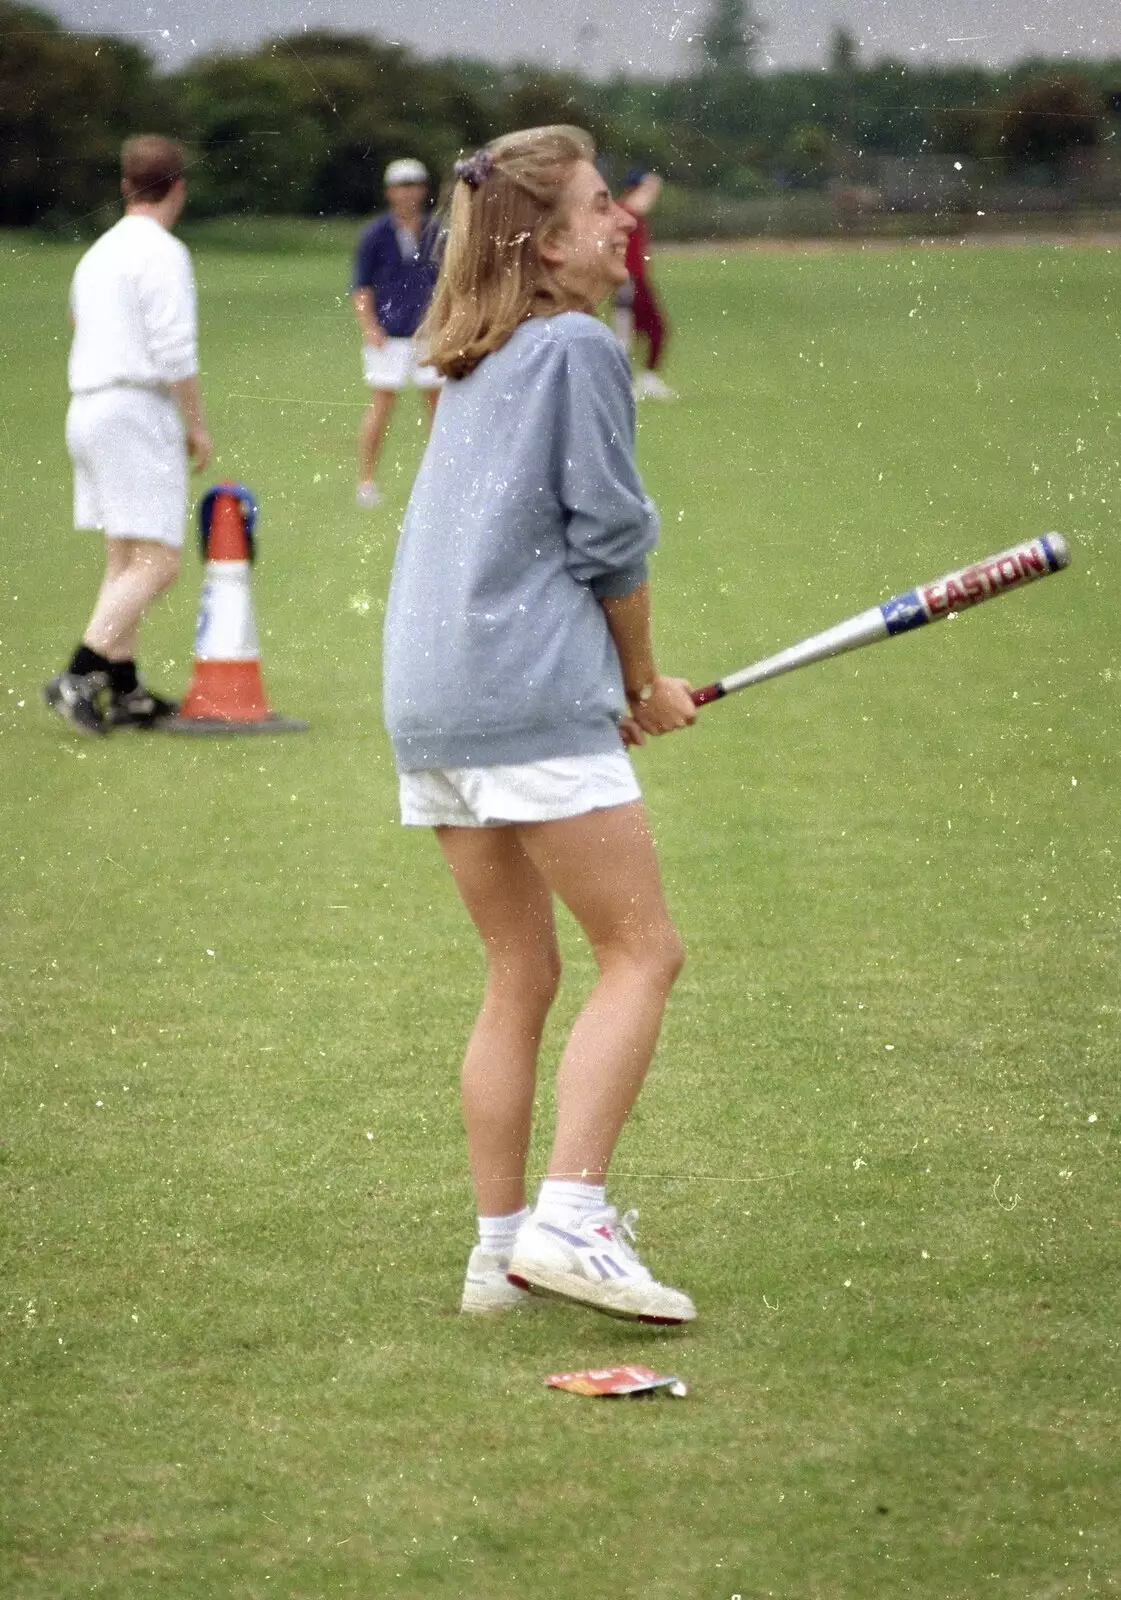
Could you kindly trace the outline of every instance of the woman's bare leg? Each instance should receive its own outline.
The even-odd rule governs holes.
[[[374,481],[379,460],[390,418],[397,400],[397,392],[392,390],[373,389],[370,402],[364,412],[360,424],[358,438],[358,480],[360,484]]]
[[[562,1057],[557,1080],[557,1124],[548,1177],[602,1185],[621,1130],[641,1088],[654,1051],[668,995],[685,959],[665,904],[651,832],[641,801],[562,821],[518,826],[517,835],[542,880],[565,903],[589,938],[599,969],[599,979],[576,1021]]]
[[[510,1215],[525,1206],[525,1166],[529,1145],[538,1052],[545,1021],[559,984],[560,965],[550,892],[512,827],[476,828],[438,828],[436,832],[456,885],[482,939],[487,957],[487,983],[483,1003],[468,1045],[462,1071],[462,1106],[479,1215],[493,1217]]]

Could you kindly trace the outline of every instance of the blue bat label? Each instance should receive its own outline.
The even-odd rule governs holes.
[[[928,621],[928,615],[916,588],[890,599],[879,607],[889,634],[893,636],[922,625]]]

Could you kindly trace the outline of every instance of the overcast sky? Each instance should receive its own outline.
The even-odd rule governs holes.
[[[485,0],[239,0],[223,5],[217,0],[46,0],[45,6],[71,28],[130,35],[162,63],[172,66],[203,49],[250,45],[266,37],[311,28],[374,32],[430,55],[459,54],[501,61],[529,60],[552,66],[579,66],[600,76],[621,68],[635,74],[668,74],[687,63],[690,37],[707,8],[707,0]],[[756,10],[767,26],[763,58],[775,67],[823,66],[832,29],[842,23],[856,35],[866,61],[889,55],[911,61],[966,60],[990,66],[1031,56],[1121,57],[1121,0],[817,0],[757,0]]]

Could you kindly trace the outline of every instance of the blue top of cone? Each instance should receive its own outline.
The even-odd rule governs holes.
[[[214,505],[218,496],[223,494],[231,495],[236,499],[242,520],[248,546],[250,562],[255,558],[254,532],[258,514],[257,502],[251,490],[244,484],[237,482],[225,482],[211,487],[202,498],[199,506],[200,540],[202,557],[205,562],[209,557],[209,541]]]

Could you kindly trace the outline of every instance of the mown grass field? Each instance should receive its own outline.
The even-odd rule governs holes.
[[[39,687],[77,641],[100,570],[97,540],[71,532],[63,440],[66,285],[76,251],[7,234],[2,240],[0,699],[3,918],[0,924],[0,1593],[12,1600],[427,1596],[520,1600],[1040,1600],[1121,1592],[1121,1449],[1118,1442],[1119,691],[1119,252],[1072,247],[680,255],[658,265],[675,332],[668,372],[680,403],[641,411],[640,462],[665,524],[655,577],[662,666],[702,682],[920,581],[1052,527],[1073,543],[1071,571],[950,623],[786,678],[704,711],[698,728],[638,753],[671,901],[690,954],[646,1093],[619,1149],[613,1194],[640,1209],[645,1253],[700,1306],[695,1329],[663,1338],[564,1308],[485,1327],[454,1315],[473,1221],[456,1105],[456,1067],[480,986],[481,961],[431,840],[395,825],[395,780],[377,709],[380,618],[396,528],[422,443],[416,400],[402,407],[389,448],[388,507],[371,517],[352,507],[351,439],[362,401],[341,254],[200,253],[205,379],[220,475],[245,478],[263,503],[255,599],[270,697],[313,731],[282,740],[78,742],[40,705]],[[690,1382],[687,1400],[595,1402],[544,1390],[549,1371],[640,1360]],[[156,687],[186,685],[200,573],[193,553],[180,587],[149,622],[144,665]],[[591,967],[566,926],[567,974],[540,1094]]]

